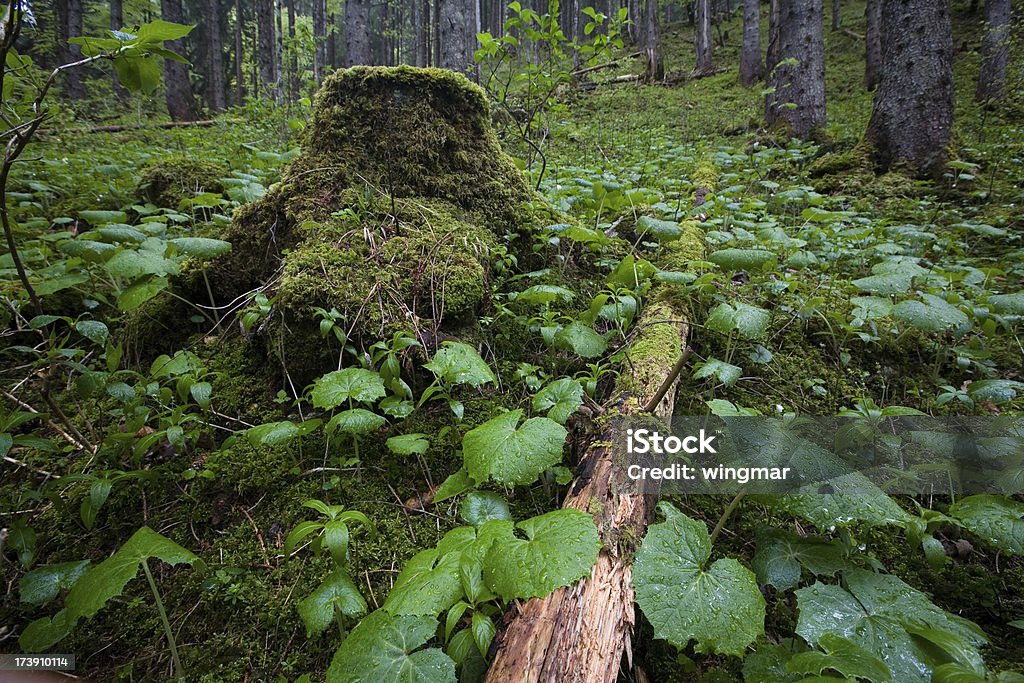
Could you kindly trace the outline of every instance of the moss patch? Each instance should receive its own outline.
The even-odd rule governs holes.
[[[221,193],[225,190],[220,179],[228,173],[228,168],[223,164],[198,160],[184,156],[170,156],[148,164],[143,170],[140,182],[136,189],[136,195],[140,200],[150,202],[160,207],[177,209],[182,200],[191,198],[202,192]]]

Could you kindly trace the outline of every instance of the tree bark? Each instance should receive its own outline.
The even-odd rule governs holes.
[[[346,45],[345,66],[350,67],[356,65],[372,63],[371,47],[369,37],[369,0],[345,0],[345,31]]]
[[[713,70],[712,61],[711,13],[710,11],[709,0],[697,0],[695,19],[695,40],[696,64],[695,71],[699,73]]]
[[[654,507],[654,496],[618,494],[615,486],[612,443],[623,441],[611,420],[586,451],[562,508],[575,508],[593,514],[602,538],[602,549],[589,578],[525,604],[505,632],[496,639],[497,649],[485,681],[489,683],[612,683],[618,680],[621,663],[635,620],[631,568],[632,557],[651,520]],[[641,330],[629,350],[639,362],[626,362],[616,387],[621,403],[620,414],[624,416],[642,414],[667,378],[672,383],[652,413],[663,420],[671,419],[678,376],[684,356],[687,331],[685,297],[670,285],[663,285],[651,295],[636,329]],[[665,325],[671,326],[672,344],[657,355],[643,355],[642,349],[649,349],[655,334],[660,337]]]
[[[1005,83],[1009,49],[1011,6],[1011,0],[985,0],[985,20],[986,28],[981,47],[982,60],[976,90],[976,99],[981,102],[1002,100]]]
[[[278,102],[281,98],[283,90],[283,62],[284,56],[283,23],[282,10],[283,0],[274,0],[275,28],[275,47],[273,55],[273,96]]]
[[[474,0],[438,0],[439,8],[439,32],[441,51],[438,66],[465,74],[474,66],[473,49],[475,38],[473,31],[475,20]]]
[[[640,19],[639,0],[625,0],[626,4],[627,12],[626,38],[630,44],[635,45],[640,44],[642,35],[640,29],[642,23]]]
[[[123,27],[123,0],[110,0],[110,30],[121,30]],[[128,98],[128,92],[120,83],[119,77],[116,69],[111,69],[113,91],[116,99],[123,101]]]
[[[165,82],[165,99],[168,112],[173,121],[192,121],[197,119],[197,113],[198,109],[192,92],[189,76],[189,66],[173,60],[164,59],[163,70]],[[163,20],[178,23],[184,23],[184,17],[180,0],[161,0],[161,9]],[[180,39],[166,42],[168,48],[180,54],[184,51],[184,41]]]
[[[338,36],[336,17],[335,13],[331,12],[328,16],[328,23],[329,29],[327,39],[327,62],[333,71],[338,67],[337,52],[337,34]]]
[[[831,31],[837,31],[841,26],[842,21],[841,12],[841,0],[832,0],[831,7]]]
[[[274,22],[274,0],[256,0],[255,5],[257,29],[257,47],[259,82],[264,95],[272,97],[275,87],[275,63],[276,41]]]
[[[953,119],[954,90],[952,66],[953,51],[949,2],[932,0],[882,0],[882,63],[881,78],[875,94],[872,113],[865,137],[874,147],[877,162],[885,169],[901,164],[920,175],[938,176],[946,164]]]
[[[744,0],[743,13],[743,42],[740,60],[740,80],[743,85],[749,87],[754,85],[762,78],[764,69],[761,52],[760,7],[760,0]]]
[[[222,21],[220,5],[220,0],[206,0],[206,20],[208,37],[207,48],[207,103],[211,112],[220,112],[226,108],[226,98],[224,78],[224,63],[222,33]]]
[[[288,19],[288,30],[289,44],[287,48],[288,60],[287,79],[289,96],[293,100],[298,98],[301,81],[299,70],[298,50],[295,43],[296,31],[295,27],[296,21],[295,0],[284,0]],[[318,0],[314,0],[314,29],[315,27],[316,5]],[[316,66],[314,53],[314,72]]]
[[[661,37],[660,30],[658,0],[645,0],[644,15],[644,31],[643,38],[644,52],[646,59],[646,72],[647,80],[652,83],[661,83],[665,76],[664,62],[661,47]]]
[[[242,0],[235,0],[234,48],[235,96],[235,104],[240,105],[244,103],[245,95],[244,75],[243,71],[244,55],[243,39],[244,17],[242,9]]]
[[[826,118],[824,77],[823,6],[822,0],[777,0],[778,8],[776,33],[778,62],[768,78],[772,90],[766,97],[765,121],[769,127],[783,127],[789,134],[802,139],[810,138],[824,127]]]
[[[68,42],[69,38],[81,36],[83,31],[83,0],[65,0],[58,5],[58,21],[61,56],[61,63],[71,63],[82,58],[81,47]],[[81,69],[69,69],[63,73],[66,85],[65,97],[74,100],[84,99],[86,95]]]
[[[313,0],[312,18],[313,24],[313,32],[315,44],[314,61],[314,77],[318,85],[322,81],[328,64],[327,43],[327,17],[326,0]]]
[[[866,22],[865,45],[865,88],[870,91],[876,90],[880,77],[882,54],[881,29],[881,0],[867,0],[865,11]]]

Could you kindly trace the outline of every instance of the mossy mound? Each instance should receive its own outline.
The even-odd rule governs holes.
[[[316,309],[338,311],[345,334],[359,341],[374,341],[399,329],[453,332],[473,320],[489,297],[493,250],[503,235],[528,233],[543,215],[532,206],[538,199],[509,157],[502,152],[491,128],[485,93],[461,75],[442,70],[405,67],[357,67],[328,76],[316,98],[314,114],[304,136],[302,152],[263,198],[238,210],[224,238],[232,242],[233,251],[211,264],[207,273],[215,296],[223,305],[258,287],[272,299],[274,310],[263,329],[270,331],[271,347],[304,377],[325,369],[339,353],[322,339]]]
[[[143,170],[141,179],[136,189],[136,197],[142,201],[150,202],[160,207],[177,209],[183,199],[189,199],[202,192],[223,193],[224,187],[220,179],[227,175],[229,170],[225,165],[213,162],[201,161],[184,156],[171,156],[150,163]]]

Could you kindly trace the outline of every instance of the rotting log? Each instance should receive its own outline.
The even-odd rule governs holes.
[[[648,496],[617,493],[613,475],[613,445],[623,435],[616,433],[617,420],[608,420],[585,454],[562,507],[583,510],[593,515],[603,546],[589,578],[522,605],[507,628],[496,639],[495,655],[485,680],[489,683],[615,683],[624,652],[631,664],[630,638],[635,621],[631,560],[653,516],[653,500]],[[678,375],[685,359],[688,329],[686,297],[677,285],[659,284],[653,291],[637,323],[638,331],[630,346],[615,388],[618,415],[624,417],[649,411],[665,422],[672,417]],[[664,249],[661,266],[666,269],[680,268],[703,253],[703,236],[695,223],[688,224],[684,237]]]
[[[139,130],[151,130],[196,127],[210,127],[220,124],[229,124],[242,123],[243,119],[219,119],[217,120],[182,121],[163,122],[163,123],[100,125],[82,128],[77,128],[61,131],[50,129],[42,129],[39,134],[47,134],[70,133],[79,134],[110,133]]]

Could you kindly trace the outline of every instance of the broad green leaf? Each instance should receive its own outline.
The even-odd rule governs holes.
[[[459,342],[444,342],[442,348],[437,351],[432,360],[423,366],[429,370],[437,377],[451,384],[459,385],[466,384],[477,387],[487,383],[496,383],[496,378],[487,364],[472,346]]]
[[[117,253],[105,263],[105,268],[110,275],[116,278],[133,279],[151,275],[161,277],[178,274],[178,262],[165,256],[166,242],[157,238],[149,238],[136,250],[122,250]]]
[[[148,279],[145,281],[134,284],[119,295],[117,299],[118,308],[122,311],[127,312],[135,310],[144,303],[151,299],[165,289],[169,283],[167,279],[162,277]]]
[[[155,377],[175,377],[188,374],[194,374],[202,367],[200,359],[192,352],[182,349],[171,356],[165,354],[157,357],[150,366],[150,374]]]
[[[99,346],[104,346],[110,337],[110,332],[106,325],[102,322],[95,320],[83,320],[75,323],[75,330]]]
[[[563,445],[567,436],[565,428],[549,418],[539,417],[530,418],[518,427],[523,412],[520,408],[498,416],[466,433],[463,439],[463,455],[469,476],[474,480],[481,483],[490,479],[503,484],[530,484],[545,470],[561,462]]]
[[[246,437],[252,445],[276,446],[287,443],[297,438],[312,432],[323,422],[319,419],[313,419],[297,424],[288,420],[262,424],[245,430]]]
[[[60,591],[68,589],[79,579],[86,570],[89,564],[89,560],[82,560],[42,566],[27,573],[21,580],[19,584],[20,601],[37,606],[44,605],[58,596]]]
[[[386,388],[379,374],[362,368],[347,368],[342,370],[329,373],[317,379],[314,384],[311,397],[314,406],[323,409],[332,409],[351,401],[362,403],[370,403],[386,395]]]
[[[365,618],[351,632],[334,655],[326,677],[327,683],[456,683],[454,662],[441,650],[434,648],[419,650],[438,630],[438,620],[432,616],[394,616],[381,608]]]
[[[1024,383],[1013,380],[994,379],[974,381],[967,385],[967,392],[974,401],[990,401],[998,405],[1015,399],[1020,392],[1024,392]]]
[[[632,255],[627,255],[605,281],[611,287],[622,287],[634,290],[654,275],[657,270],[652,264],[642,259],[638,260]]]
[[[195,26],[174,23],[162,20],[155,20],[141,25],[138,30],[136,36],[140,42],[152,42],[161,43],[165,41],[175,40],[187,36]]]
[[[884,317],[892,313],[893,305],[889,299],[881,297],[871,296],[855,297],[851,298],[851,303],[855,306],[852,312],[853,318],[860,318],[866,320],[871,320]]]
[[[463,467],[445,479],[434,496],[433,502],[438,503],[473,489],[476,484],[464,467]]]
[[[997,313],[1015,315],[1024,315],[1024,292],[1017,292],[1012,294],[996,295],[989,296],[985,303],[991,304]]]
[[[77,238],[78,239],[68,240],[63,242],[57,247],[60,251],[68,256],[77,257],[89,262],[96,263],[102,262],[110,258],[118,251],[118,247],[113,244],[85,239]]]
[[[189,393],[199,406],[204,409],[209,407],[212,395],[213,388],[211,383],[203,381],[192,384],[189,389]]]
[[[593,358],[602,355],[607,348],[608,344],[607,340],[588,326],[579,321],[574,321],[557,332],[554,337],[555,345],[569,349],[583,358]]]
[[[206,260],[214,258],[230,251],[232,247],[231,243],[221,240],[208,238],[192,237],[182,237],[169,240],[178,253],[184,254],[202,260]]]
[[[461,599],[463,594],[459,569],[461,552],[451,552],[443,553],[435,547],[420,552],[407,562],[397,579],[382,608],[394,615],[434,616],[445,611]]]
[[[998,548],[1011,555],[1024,555],[1024,504],[1008,498],[992,495],[975,495],[957,501],[950,507],[949,514],[958,519],[973,533]]]
[[[100,225],[110,223],[124,223],[127,219],[127,215],[124,211],[101,210],[84,210],[79,212],[79,217],[92,225]]]
[[[126,585],[137,573],[143,561],[155,557],[169,564],[192,564],[199,559],[191,552],[147,527],[141,527],[111,556],[99,564],[89,569],[72,587],[65,601],[65,608],[71,621],[84,617],[89,618],[97,612],[112,598],[120,595]]]
[[[462,519],[474,527],[479,527],[491,520],[512,520],[508,504],[504,497],[494,492],[488,492],[475,491],[468,494],[462,504],[460,511]]]
[[[701,379],[713,377],[727,386],[732,386],[742,377],[742,368],[715,358],[710,358],[700,365],[693,375],[694,379]]]
[[[48,296],[55,293],[90,281],[90,276],[85,273],[77,273],[53,277],[48,277],[43,279],[37,283],[33,283],[36,294],[40,296]]]
[[[52,646],[67,636],[74,627],[76,620],[70,620],[66,609],[62,609],[53,617],[42,617],[31,622],[20,635],[18,643],[22,652],[33,653],[41,653],[49,651]]]
[[[979,648],[987,642],[983,632],[971,622],[945,612],[931,603],[927,597],[894,576],[861,570],[854,570],[844,574],[849,591],[840,586],[818,583],[796,591],[799,614],[796,632],[812,645],[817,645],[827,633],[848,639],[884,662],[891,672],[895,681],[929,683],[931,670],[948,659],[908,633],[907,627],[927,625],[948,635],[946,647],[955,642],[957,652],[968,654],[965,664],[983,666]],[[957,656],[947,650],[949,657]]]
[[[892,674],[883,661],[854,642],[831,633],[825,633],[819,640],[818,644],[825,652],[813,651],[796,654],[785,665],[786,671],[808,675],[821,675],[829,671],[841,673],[848,679],[861,679],[878,683],[892,681]]]
[[[486,585],[505,601],[545,596],[555,589],[567,585],[589,574],[596,560],[600,545],[597,529],[591,517],[582,511],[571,509],[561,509],[513,525],[512,521],[493,520],[485,524],[480,531],[481,538],[494,538],[484,556],[483,574]],[[523,540],[514,534],[517,528],[528,540]]]
[[[938,296],[925,293],[921,295],[923,301],[907,300],[898,303],[892,310],[892,315],[899,320],[911,326],[926,332],[940,332],[952,329],[959,329],[969,325],[969,320],[967,315]]]
[[[421,455],[427,452],[430,445],[426,434],[418,433],[409,433],[388,438],[386,442],[387,448],[394,454],[403,456],[414,455]]]
[[[684,231],[680,225],[673,221],[668,221],[656,219],[648,216],[641,216],[636,223],[637,232],[641,234],[647,234],[653,237],[660,242],[670,241],[678,239],[682,236]]]
[[[516,296],[515,301],[530,304],[539,304],[544,305],[549,304],[557,300],[568,301],[574,298],[575,294],[566,288],[554,285],[546,285],[545,284],[532,286],[521,292]]]
[[[147,238],[146,234],[134,227],[127,225],[118,225],[114,224],[100,228],[95,231],[106,240],[117,243],[126,242],[142,242]]]
[[[633,580],[637,602],[654,628],[654,634],[681,649],[694,639],[696,652],[741,656],[746,648],[764,632],[765,604],[753,573],[731,557],[719,559],[705,569],[711,553],[711,542],[704,522],[690,519],[665,501],[658,505],[667,520],[650,527],[634,563]]]
[[[532,403],[533,410],[538,412],[547,410],[547,416],[560,424],[565,424],[569,416],[573,414],[583,403],[583,386],[578,380],[567,378],[561,378],[549,384],[534,396]]]
[[[344,569],[336,569],[308,596],[298,603],[297,610],[307,629],[307,637],[315,636],[327,629],[335,617],[335,611],[350,618],[366,612],[367,604]]]
[[[382,427],[386,422],[385,418],[361,407],[340,412],[333,416],[325,426],[325,430],[329,433],[340,431],[347,434],[361,435],[370,433]]]
[[[778,530],[771,530],[763,534],[758,540],[757,549],[751,563],[760,584],[770,585],[781,591],[796,587],[800,581],[802,569],[807,569],[810,573],[818,576],[833,575],[852,566],[844,557],[842,548],[835,542],[819,538],[806,538]]]
[[[745,249],[729,248],[715,251],[708,256],[708,260],[725,270],[730,271],[746,270],[759,271],[768,264],[777,262],[777,256],[772,252],[761,249]]]
[[[735,329],[743,339],[762,339],[766,333],[770,319],[770,314],[767,310],[738,301],[735,305],[727,303],[720,304],[710,312],[706,325],[708,329],[726,334]]]

